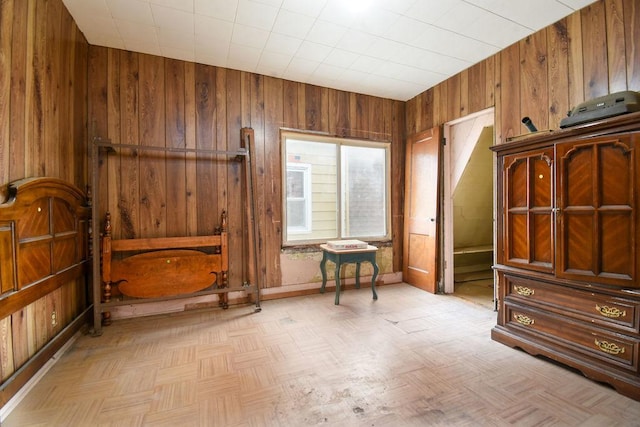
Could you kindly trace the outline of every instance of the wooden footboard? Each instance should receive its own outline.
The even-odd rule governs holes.
[[[221,213],[221,222],[214,235],[201,236],[131,239],[113,240],[111,234],[111,222],[110,213],[106,214],[104,232],[102,236],[101,253],[102,304],[107,306],[116,301],[123,303],[131,303],[138,300],[167,299],[209,293],[219,294],[219,305],[223,308],[228,308],[228,240],[226,211]],[[103,325],[110,325],[110,311],[103,311],[102,316]]]

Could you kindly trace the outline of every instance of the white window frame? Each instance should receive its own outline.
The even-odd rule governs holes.
[[[336,211],[336,219],[337,235],[330,240],[343,238],[342,204],[341,195],[342,191],[340,147],[344,145],[377,148],[385,149],[385,197],[385,234],[378,236],[353,236],[348,238],[356,238],[368,241],[391,241],[391,180],[390,176],[391,156],[391,146],[390,142],[373,141],[338,137],[316,132],[307,132],[295,130],[281,129],[282,183],[282,215],[283,223],[282,230],[283,246],[294,246],[323,243],[330,239],[320,239],[316,238],[289,240],[288,236],[287,215],[287,181],[287,169],[290,163],[287,158],[287,139],[332,144],[336,146],[337,163],[336,167],[337,175],[336,179],[338,204]],[[312,219],[312,203],[309,203],[309,214]],[[302,234],[295,231],[290,235],[298,237]],[[311,189],[309,184],[304,190]]]
[[[303,195],[301,199],[304,200],[305,206],[305,222],[306,226],[302,227],[296,227],[291,230],[287,229],[288,233],[296,235],[304,234],[308,234],[312,232],[311,216],[312,208],[312,196],[310,190],[310,185],[311,165],[306,163],[298,163],[288,162],[286,166],[285,179],[286,181],[286,174],[291,170],[299,171],[303,173]],[[292,200],[287,196],[286,183],[285,181],[285,192],[283,193],[285,196],[285,209],[289,200]]]

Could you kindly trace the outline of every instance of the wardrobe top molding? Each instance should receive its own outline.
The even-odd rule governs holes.
[[[595,121],[572,127],[556,130],[549,130],[526,134],[509,139],[504,143],[495,145],[489,148],[493,151],[500,154],[510,154],[520,152],[523,147],[532,148],[547,146],[552,142],[562,139],[577,137],[583,138],[588,137],[594,137],[616,133],[620,133],[640,130],[640,112],[636,112]]]

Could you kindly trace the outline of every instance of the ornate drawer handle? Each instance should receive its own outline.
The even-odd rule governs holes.
[[[529,296],[534,295],[535,291],[535,290],[532,289],[524,286],[515,285],[514,287],[514,291],[519,295],[524,296]]]
[[[606,341],[600,341],[597,339],[593,342],[597,345],[600,350],[606,353],[614,355],[622,354],[625,352],[625,348],[621,347],[614,343],[610,343]]]
[[[535,323],[534,319],[522,314],[514,314],[514,317],[515,321],[523,325],[528,326],[532,325]]]
[[[604,306],[600,306],[596,304],[595,309],[602,315],[609,318],[617,318],[626,316],[626,312],[625,310],[621,310],[616,307]]]

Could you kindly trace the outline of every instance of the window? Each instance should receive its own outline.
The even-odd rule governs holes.
[[[390,215],[388,191],[389,185],[389,144],[331,137],[287,131],[282,133],[283,154],[284,234],[284,245],[323,242],[327,240],[344,238],[368,240],[388,240]]]

